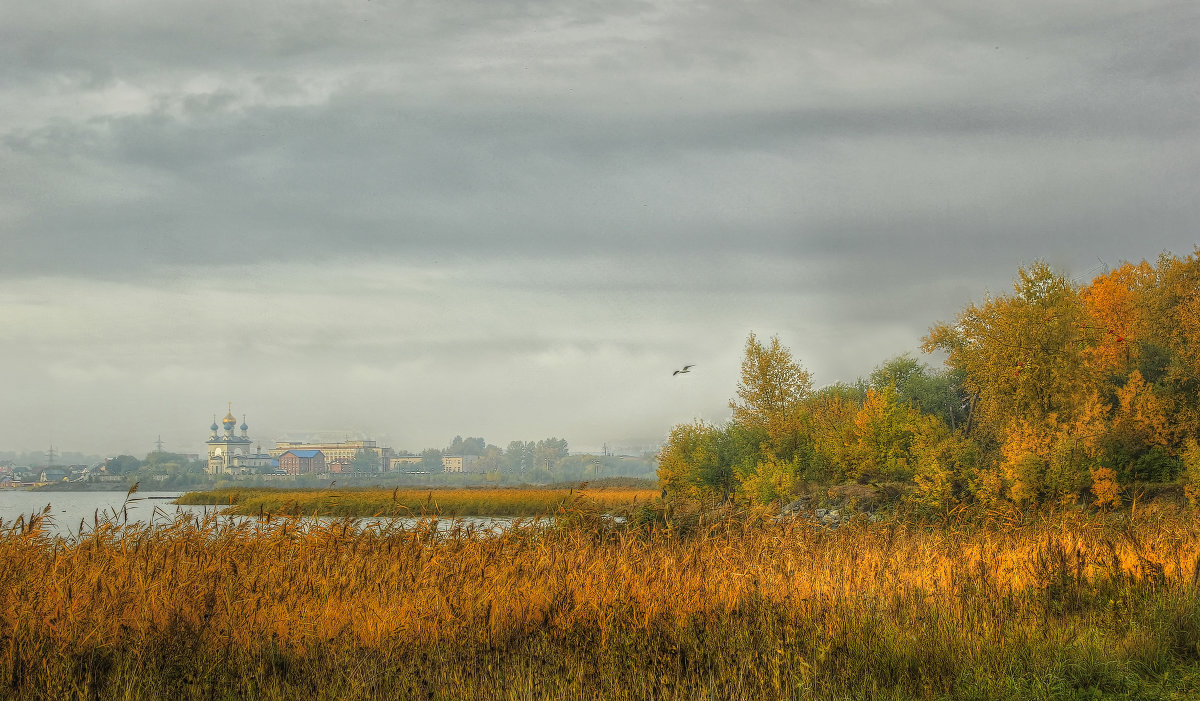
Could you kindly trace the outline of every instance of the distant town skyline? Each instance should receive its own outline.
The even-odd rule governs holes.
[[[1192,2],[881,2],[631,3],[329,2],[286,7],[224,0],[184,5],[135,0],[115,3],[8,3],[0,36],[0,449],[143,454],[160,434],[167,448],[201,453],[208,421],[230,401],[256,437],[273,439],[343,429],[413,451],[469,434],[497,443],[557,436],[574,446],[655,445],[680,421],[726,419],[747,335],[778,336],[821,385],[853,381],[892,356],[916,350],[929,326],[988,294],[1005,294],[1019,267],[1041,259],[1083,282],[1120,262],[1195,251],[1200,213],[1200,9]]]
[[[204,459],[206,443],[202,442],[197,450],[169,446],[161,438],[161,434],[156,436],[150,447],[144,451],[137,449],[109,453],[90,451],[86,449],[62,449],[54,444],[44,451],[11,449],[0,445],[0,461],[20,459],[29,464],[62,464],[76,462],[93,462],[123,454],[139,457],[155,452],[192,456],[198,460]],[[294,431],[281,436],[268,439],[257,437],[251,439],[251,446],[261,446],[265,452],[280,443],[299,442],[341,442],[366,440],[391,447],[386,437],[379,439],[346,430],[319,430],[310,432]],[[617,446],[604,443],[597,446],[571,447],[571,453],[622,454],[637,455],[645,451],[655,449],[658,445],[623,445]],[[421,451],[431,449],[445,450],[454,441],[453,436],[443,444],[431,444],[416,448],[396,448],[397,453],[419,455]],[[506,448],[510,442],[530,439],[516,438],[497,442],[487,441],[488,445]],[[456,433],[457,437],[476,437]],[[554,437],[546,436],[536,440]]]

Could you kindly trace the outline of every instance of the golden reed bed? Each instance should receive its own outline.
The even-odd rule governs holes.
[[[660,496],[659,489],[637,489],[613,487],[591,488],[583,481],[583,488],[567,489],[524,488],[454,488],[416,489],[410,488],[294,489],[239,488],[187,493],[177,501],[181,504],[226,506],[227,513],[242,515],[351,516],[359,517],[378,516],[423,517],[490,516],[501,517],[548,516],[578,508],[626,511],[654,503]]]
[[[622,529],[600,519],[576,518],[567,526],[516,525],[498,535],[462,528],[439,532],[434,522],[356,531],[351,524],[276,519],[230,526],[181,520],[173,525],[122,529],[103,524],[83,538],[63,542],[15,529],[0,540],[0,689],[20,697],[243,698],[775,698],[837,697],[932,698],[1053,698],[1076,693],[1184,693],[1200,679],[1200,532],[1190,511],[1143,512],[1134,520],[1069,513],[1020,523],[936,526],[861,521],[831,531],[806,521],[779,523],[757,517],[701,523],[687,538],[668,528]]]

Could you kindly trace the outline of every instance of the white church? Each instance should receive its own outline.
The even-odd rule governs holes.
[[[240,427],[240,436],[235,433],[237,421],[232,414],[230,403],[229,410],[219,426],[214,415],[210,436],[207,442],[208,448],[207,472],[212,475],[228,475],[233,476],[270,471],[273,467],[272,458],[258,449],[252,450],[245,417]]]

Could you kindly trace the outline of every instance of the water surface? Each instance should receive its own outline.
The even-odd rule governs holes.
[[[79,535],[82,521],[84,533],[90,532],[97,520],[115,517],[118,523],[164,525],[172,522],[181,515],[190,515],[202,519],[219,512],[222,508],[209,505],[178,505],[172,502],[184,492],[172,491],[139,491],[126,499],[126,491],[87,491],[53,492],[8,489],[0,491],[0,530],[8,530],[22,514],[27,522],[32,514],[40,514],[49,505],[47,533],[64,537]],[[480,532],[498,533],[509,527],[515,519],[485,517],[438,518],[436,524],[438,531],[447,531],[457,527],[471,527]],[[411,527],[422,519],[365,517],[350,520],[358,530],[379,526]],[[258,516],[226,516],[221,521],[259,521]],[[347,520],[321,516],[319,520],[324,523]],[[311,521],[313,517],[302,517],[300,521]]]
[[[97,518],[101,520],[115,516],[119,523],[166,523],[175,519],[178,514],[187,513],[203,517],[214,512],[213,506],[179,506],[172,502],[183,493],[176,491],[148,491],[135,493],[126,501],[126,491],[65,491],[61,492],[0,489],[0,517],[3,521],[3,528],[9,528],[22,514],[27,522],[32,514],[40,514],[49,504],[50,525],[47,532],[57,535],[67,536],[79,534],[81,519],[84,523],[86,532],[91,530]]]

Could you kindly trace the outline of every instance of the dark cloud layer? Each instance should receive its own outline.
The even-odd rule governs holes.
[[[206,374],[203,358],[222,353],[359,392],[390,372],[422,372],[434,380],[387,386],[430,404],[440,385],[494,400],[503,395],[483,374],[459,381],[464,365],[531,378],[562,362],[560,404],[585,389],[571,375],[595,361],[673,365],[689,348],[731,368],[691,399],[719,416],[746,331],[780,332],[826,381],[851,378],[890,354],[913,348],[923,329],[989,289],[1002,292],[1018,266],[1042,257],[1082,279],[1120,261],[1193,250],[1200,189],[1200,9],[1192,2],[1023,2],[976,6],[953,2],[436,2],[374,1],[273,6],[256,3],[11,4],[0,12],[0,314],[5,352],[37,370],[13,381],[14,395],[47,406],[77,388],[130,387],[137,367],[162,366],[161,381],[182,392]],[[636,416],[615,397],[584,413],[598,432],[653,435],[681,415],[658,395],[612,391],[648,408]],[[186,342],[148,343],[119,316],[121,304],[137,308],[135,316]],[[515,397],[533,425],[550,424],[541,391]],[[230,325],[198,299],[208,294],[254,321]],[[456,432],[455,407],[439,407],[424,430]],[[280,418],[280,425],[346,423],[314,413]],[[320,292],[297,298],[294,281],[304,274]],[[74,304],[63,288],[103,303]],[[262,338],[298,335],[285,349]],[[92,358],[65,350],[85,342]],[[306,335],[303,319],[328,332]],[[50,296],[46,315],[28,311]]]

